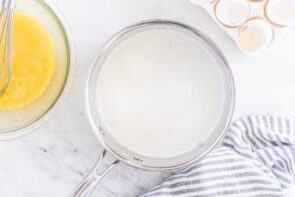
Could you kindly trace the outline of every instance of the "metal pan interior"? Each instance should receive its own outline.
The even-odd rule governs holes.
[[[99,55],[91,72],[87,86],[87,108],[90,121],[97,136],[106,149],[125,162],[131,165],[142,169],[163,171],[176,169],[187,165],[200,159],[212,149],[222,139],[231,119],[234,107],[235,96],[233,78],[230,69],[226,60],[220,51],[212,41],[200,31],[186,25],[176,22],[155,20],[157,21],[147,21],[133,25],[121,31],[111,38],[103,47]],[[216,116],[217,118],[212,127],[204,139],[195,139],[195,145],[186,151],[178,154],[166,156],[150,156],[134,149],[132,150],[110,131],[109,126],[104,119],[102,111],[103,107],[98,102],[99,95],[101,90],[98,87],[99,79],[108,58],[111,57],[112,52],[117,50],[118,47],[127,40],[142,33],[155,30],[174,31],[184,36],[188,36],[197,45],[202,49],[202,55],[208,56],[211,63],[222,78],[222,91],[225,98],[219,98],[223,101],[220,110]],[[196,54],[197,57],[201,54]],[[151,148],[154,145],[150,144]],[[135,136],[128,136],[131,138]]]

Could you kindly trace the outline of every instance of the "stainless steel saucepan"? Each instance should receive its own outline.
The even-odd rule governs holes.
[[[145,21],[128,27],[120,31],[107,42],[103,47],[93,67],[88,80],[86,96],[87,108],[90,122],[95,133],[98,139],[105,149],[99,159],[92,171],[88,175],[79,185],[71,195],[76,197],[89,196],[94,188],[108,172],[110,172],[115,165],[122,161],[129,165],[143,170],[164,171],[172,171],[184,167],[193,163],[200,159],[214,148],[222,139],[230,123],[234,108],[235,94],[233,78],[228,63],[226,59],[213,41],[209,39],[206,35],[198,30],[184,24],[171,21],[154,20],[152,21]],[[123,145],[118,142],[104,126],[102,119],[100,117],[100,107],[97,101],[97,97],[99,90],[97,87],[98,77],[106,59],[110,52],[116,48],[121,43],[128,38],[141,32],[160,28],[163,28],[175,31],[189,35],[196,40],[196,43],[202,46],[213,59],[221,71],[223,76],[224,86],[223,84],[225,97],[222,109],[222,113],[213,130],[207,139],[193,149],[185,153],[174,157],[164,158],[152,158],[140,155],[128,149]],[[115,161],[100,174],[99,170],[101,171],[100,166],[106,154],[106,150],[114,155],[118,160]]]

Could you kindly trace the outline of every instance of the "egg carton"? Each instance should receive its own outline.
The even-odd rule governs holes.
[[[234,39],[238,46],[244,53],[252,55],[260,55],[266,52],[277,38],[290,27],[295,24],[295,0],[190,0],[191,2],[200,6],[213,18],[218,25]]]

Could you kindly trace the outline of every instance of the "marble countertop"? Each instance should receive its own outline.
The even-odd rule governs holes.
[[[255,57],[247,56],[241,53],[227,34],[220,29],[203,10],[192,4],[187,0],[78,0],[54,0],[58,8],[62,11],[70,25],[76,44],[76,74],[72,87],[66,101],[58,112],[43,126],[31,134],[19,139],[0,143],[0,196],[11,197],[65,197],[71,191],[93,166],[102,149],[91,130],[85,113],[84,98],[84,88],[88,72],[103,42],[111,35],[122,28],[135,22],[142,20],[160,18],[180,21],[200,29],[208,34],[220,47],[229,61],[235,78],[237,94],[237,100],[234,118],[238,118],[244,115],[255,113],[276,113],[295,117],[295,28],[291,29],[275,43],[271,50],[262,57]],[[141,171],[120,163],[104,180],[94,191],[93,196],[107,197],[116,196],[136,196],[162,181],[169,174]],[[113,160],[112,156],[108,156],[107,161]]]

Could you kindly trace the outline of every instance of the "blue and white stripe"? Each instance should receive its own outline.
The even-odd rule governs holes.
[[[291,188],[295,188],[295,125],[293,119],[271,116],[250,116],[237,121],[231,125],[222,145],[218,147],[209,154],[202,160],[194,165],[167,179],[161,184],[142,196],[143,197],[150,197],[154,196],[161,197],[176,196],[191,197],[195,196],[204,197],[220,196],[259,197],[271,197],[292,196],[295,194],[290,194]]]

